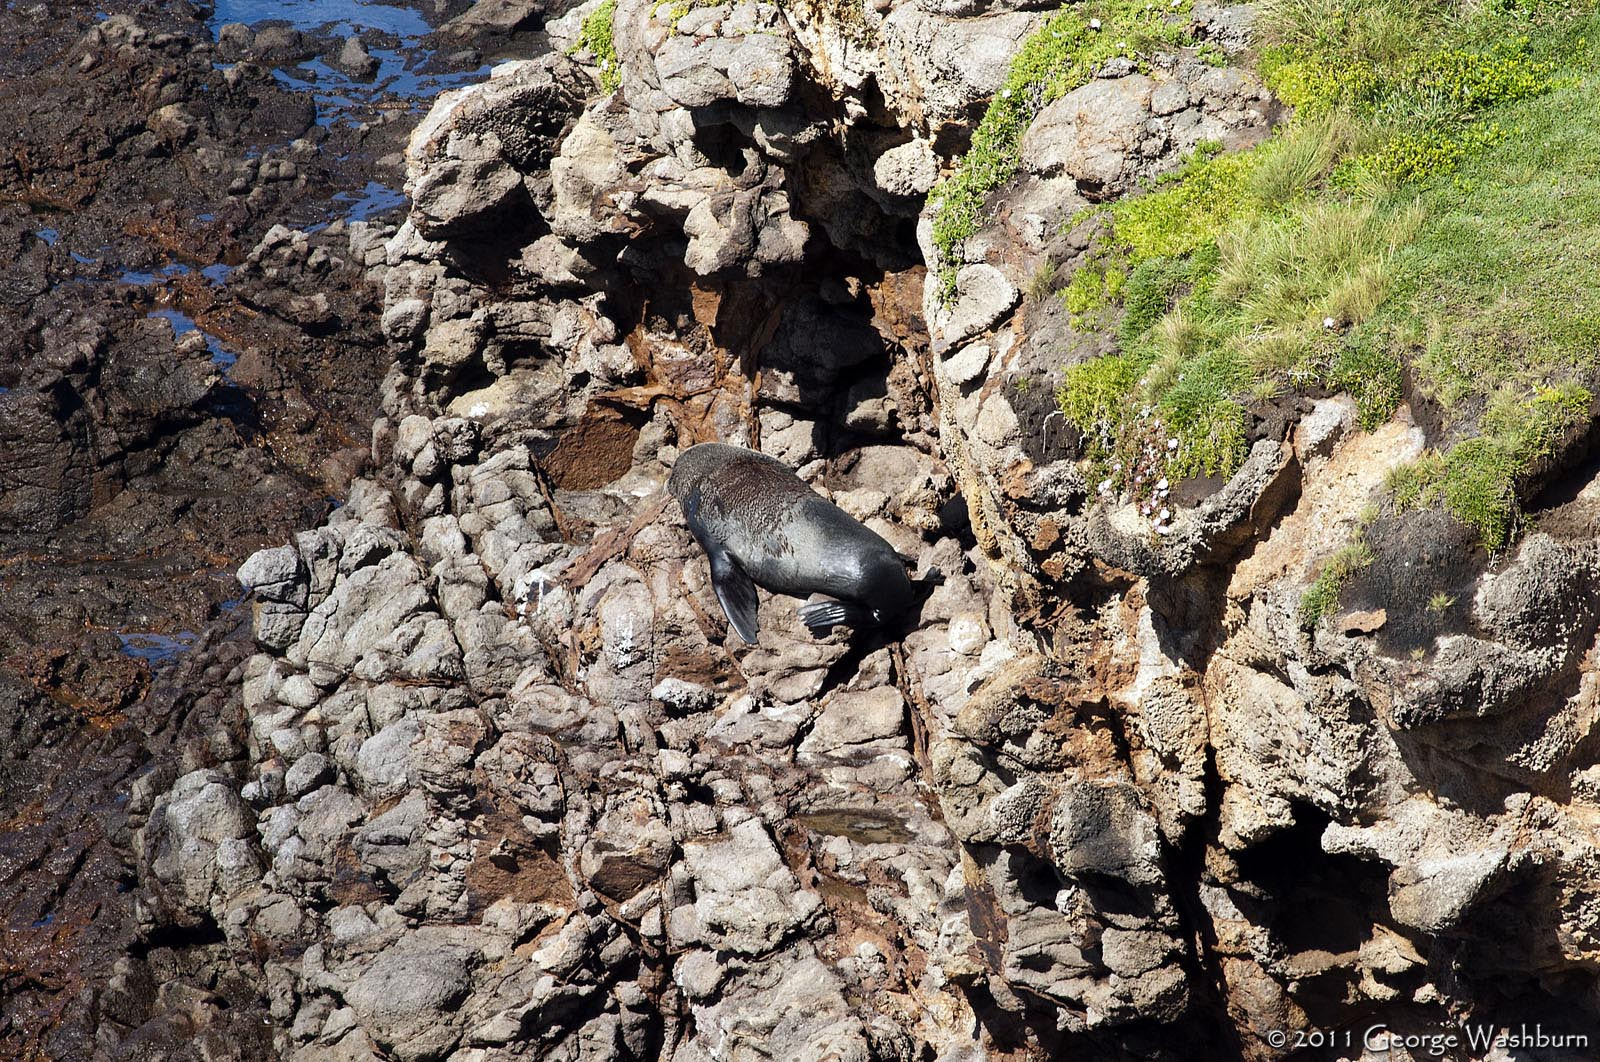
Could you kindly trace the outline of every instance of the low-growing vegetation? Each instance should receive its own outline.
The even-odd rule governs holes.
[[[1444,445],[1394,481],[1396,505],[1442,505],[1478,530],[1486,547],[1501,548],[1517,530],[1520,490],[1590,412],[1592,387],[1600,367],[1600,185],[1600,113],[1592,105],[1600,53],[1600,20],[1591,4],[1512,0],[1489,5],[1389,0],[1273,0],[1262,8],[1260,73],[1296,113],[1272,138],[1253,150],[1226,155],[1205,144],[1175,172],[1143,192],[1097,210],[1104,236],[1060,292],[1078,327],[1101,327],[1118,318],[1119,352],[1067,368],[1058,395],[1063,414],[1082,431],[1101,491],[1145,496],[1159,478],[1231,474],[1246,457],[1251,404],[1298,390],[1326,387],[1352,394],[1366,428],[1387,420],[1401,400],[1406,380],[1446,410]],[[1350,565],[1329,565],[1306,605],[1330,606]]]
[[[1339,549],[1323,563],[1320,573],[1303,595],[1300,604],[1300,617],[1302,625],[1309,629],[1336,609],[1344,585],[1352,575],[1370,565],[1375,558],[1371,548],[1358,540]]]
[[[577,40],[572,50],[573,53],[588,52],[598,70],[601,87],[608,93],[614,92],[620,87],[621,79],[620,63],[615,49],[613,24],[615,12],[615,0],[605,0],[582,21]]]
[[[1087,82],[1106,61],[1123,56],[1142,64],[1156,48],[1187,42],[1188,0],[1158,6],[1136,0],[1088,0],[1057,12],[1024,41],[999,92],[991,100],[958,167],[931,192],[933,240],[939,251],[944,294],[953,294],[960,244],[978,230],[988,195],[1011,179],[1018,167],[1021,138],[1042,107]]]
[[[1394,503],[1401,510],[1442,504],[1477,530],[1486,548],[1499,549],[1513,536],[1520,513],[1515,488],[1541,462],[1553,456],[1570,431],[1589,416],[1592,398],[1588,389],[1572,382],[1553,388],[1542,388],[1525,398],[1508,386],[1493,394],[1480,422],[1481,434],[1462,440],[1444,454],[1432,453],[1391,475],[1389,483]]]

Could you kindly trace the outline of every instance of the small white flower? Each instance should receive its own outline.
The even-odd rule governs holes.
[[[1335,318],[1331,317],[1325,317],[1323,320],[1323,324],[1324,328],[1331,329],[1336,327],[1337,322]]]
[[[1169,489],[1169,482],[1167,478],[1163,477],[1156,483],[1156,491],[1165,491]]]
[[[1179,440],[1175,437],[1168,439],[1167,446],[1169,450],[1176,450],[1179,446]]]
[[[1170,509],[1163,507],[1158,514],[1158,520],[1164,523],[1169,519],[1171,514]]]
[[[1104,494],[1109,492],[1111,485],[1111,480],[1108,478],[1099,482],[1098,489],[1098,493]]]
[[[1156,528],[1157,532],[1164,535],[1169,534],[1172,530],[1171,525],[1161,525]]]
[[[1092,30],[1098,31],[1102,25],[1101,20],[1097,18],[1092,18],[1089,23],[1089,28]]]

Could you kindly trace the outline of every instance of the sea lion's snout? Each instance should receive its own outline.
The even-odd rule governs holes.
[[[912,607],[915,595],[905,564],[898,555],[891,552],[884,556],[877,557],[870,573],[863,599],[872,601],[871,614],[876,622],[880,624],[898,618]]]

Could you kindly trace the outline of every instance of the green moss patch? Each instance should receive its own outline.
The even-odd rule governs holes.
[[[1462,440],[1443,455],[1433,453],[1392,475],[1389,483],[1396,506],[1403,509],[1441,504],[1461,521],[1476,529],[1485,548],[1500,549],[1510,540],[1520,518],[1518,491],[1540,463],[1554,456],[1571,431],[1589,417],[1593,398],[1588,388],[1570,383],[1521,396],[1508,389],[1495,393],[1481,423],[1483,434]]]
[[[1185,42],[1189,0],[1160,7],[1134,0],[1093,0],[1058,11],[1024,41],[999,92],[992,98],[973,136],[970,148],[955,170],[931,192],[933,242],[939,251],[945,294],[953,294],[959,245],[979,229],[989,195],[1015,176],[1022,139],[1033,119],[1044,106],[1089,81],[1095,70],[1112,58],[1125,56],[1141,62],[1155,49]]]
[[[587,52],[598,69],[600,84],[607,93],[615,92],[620,86],[621,80],[620,63],[615,49],[613,24],[615,12],[615,0],[606,0],[585,18],[581,25],[577,41],[571,50],[573,54]]]
[[[1322,618],[1332,613],[1338,606],[1341,593],[1352,575],[1370,565],[1374,559],[1374,553],[1364,542],[1357,540],[1337,551],[1324,562],[1318,576],[1302,596],[1300,604],[1300,618],[1302,626],[1308,629],[1315,626]]]

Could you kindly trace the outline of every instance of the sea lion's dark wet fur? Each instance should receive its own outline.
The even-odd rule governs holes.
[[[814,632],[842,624],[858,627],[884,622],[904,612],[912,603],[913,591],[903,562],[886,541],[815,492],[780,462],[756,451],[711,442],[689,448],[679,456],[667,486],[682,508],[689,527],[709,558],[714,588],[729,620],[745,641],[754,643],[759,632],[753,583],[775,592],[800,596],[820,592],[838,600],[805,606],[799,615]]]

